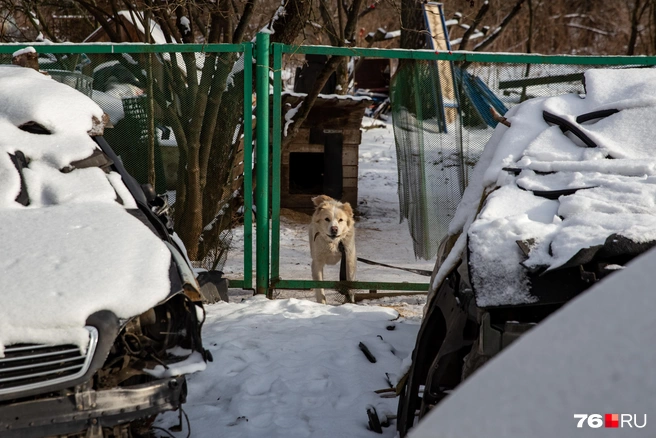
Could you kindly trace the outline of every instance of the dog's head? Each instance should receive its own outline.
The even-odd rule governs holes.
[[[319,232],[332,239],[336,239],[345,235],[352,229],[354,223],[353,216],[353,211],[349,203],[343,203],[325,195],[320,195],[311,199],[315,206],[315,211],[312,218],[314,224]]]

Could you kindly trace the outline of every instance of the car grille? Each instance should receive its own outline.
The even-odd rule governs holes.
[[[5,348],[4,357],[0,358],[0,395],[34,389],[62,383],[76,379],[84,375],[88,369],[98,341],[98,331],[93,327],[87,326],[86,328],[89,332],[89,343],[84,355],[77,345],[69,345],[14,344]]]

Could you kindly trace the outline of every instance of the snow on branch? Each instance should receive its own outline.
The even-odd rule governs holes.
[[[588,31],[602,35],[607,36],[614,36],[616,32],[611,32],[578,24],[576,23],[565,23],[566,28],[567,27],[574,28]]]

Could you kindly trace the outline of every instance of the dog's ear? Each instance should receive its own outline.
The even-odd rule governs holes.
[[[311,199],[315,206],[316,207],[320,206],[322,203],[333,200],[333,199],[328,196],[324,195],[320,195],[312,198]]]
[[[342,208],[345,212],[350,218],[353,218],[354,214],[351,206],[350,203],[346,202],[344,204],[343,202]]]

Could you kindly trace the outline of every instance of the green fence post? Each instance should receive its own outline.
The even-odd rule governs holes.
[[[244,289],[253,289],[253,257],[252,244],[253,234],[252,211],[253,202],[252,159],[253,150],[252,139],[252,64],[253,57],[252,43],[246,43],[244,49],[244,109],[244,207]]]
[[[269,159],[268,155],[269,139],[269,33],[258,33],[256,37],[256,99],[257,103],[256,112],[256,179],[257,183],[256,190],[256,204],[257,208],[256,225],[256,293],[263,294],[267,292],[269,280],[268,276],[269,270],[269,224],[268,203],[269,181]]]
[[[273,84],[272,131],[272,183],[271,214],[272,218],[271,223],[271,279],[274,284],[279,279],[280,251],[280,213],[281,191],[281,140],[282,132],[281,123],[282,119],[281,110],[282,78],[281,80],[282,60],[282,45],[273,43],[273,66],[274,80]]]

